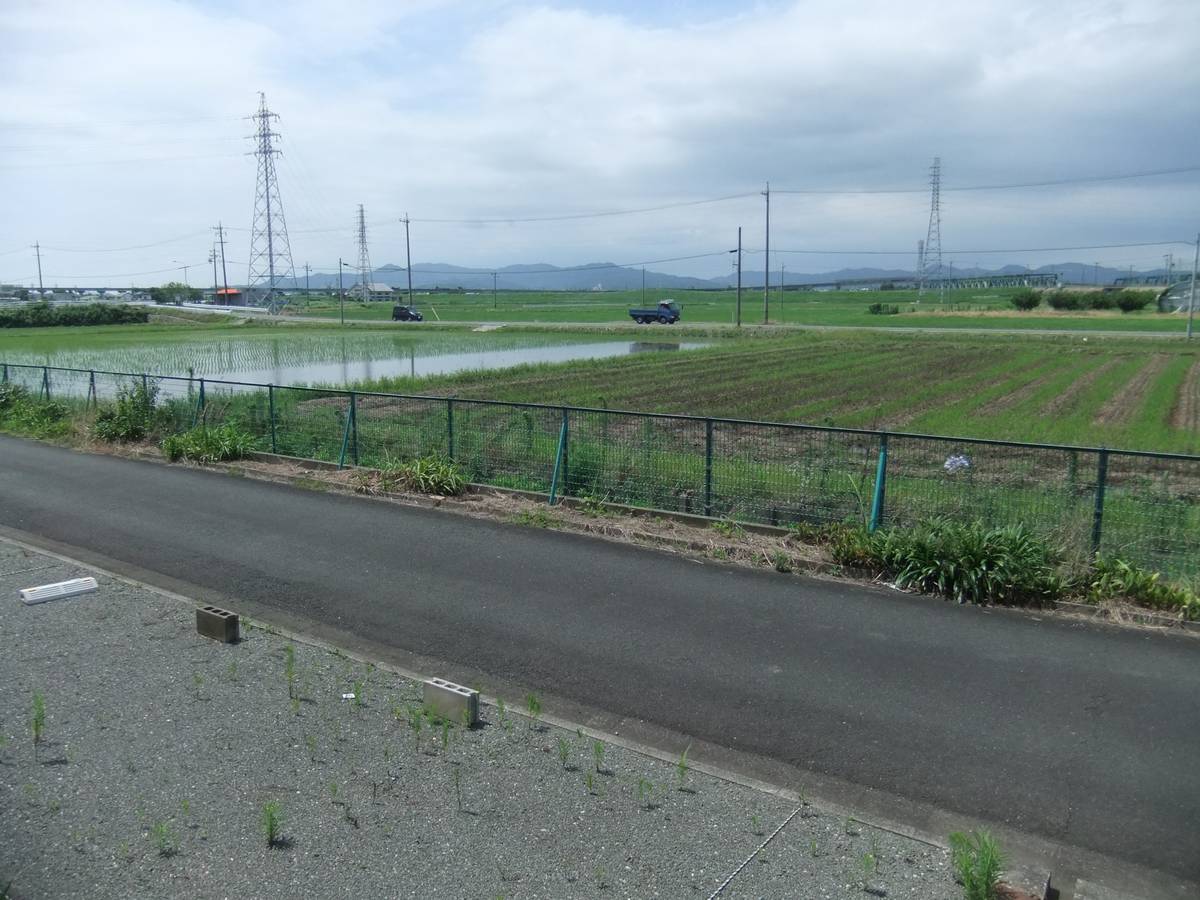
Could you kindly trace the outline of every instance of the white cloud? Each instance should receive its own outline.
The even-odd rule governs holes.
[[[1194,160],[1200,7],[1188,2],[906,4],[813,2],[761,5],[727,16],[712,12],[638,18],[563,4],[332,3],[310,0],[287,8],[115,0],[105,3],[25,3],[0,11],[0,41],[13,51],[0,78],[0,188],[21,213],[0,223],[0,252],[34,241],[64,248],[127,246],[202,231],[217,220],[249,228],[255,168],[243,138],[260,88],[281,117],[284,155],[279,170],[296,263],[327,264],[353,252],[350,224],[358,201],[368,206],[376,264],[404,259],[399,218],[521,217],[640,206],[757,190],[768,178],[776,188],[921,186],[931,156],[942,155],[947,186],[1183,166]],[[1199,179],[1192,175],[1048,191],[944,195],[945,246],[1049,246],[1186,237],[1193,231]],[[761,199],[751,199],[638,216],[541,225],[472,227],[425,224],[414,227],[414,258],[472,265],[656,258],[725,248],[741,223],[752,246],[761,244]],[[927,210],[922,196],[777,196],[772,199],[775,247],[908,248],[923,234]],[[204,259],[209,241],[197,240],[123,254],[47,254],[55,274],[156,270],[183,256]],[[796,257],[796,270],[866,263],[867,259]],[[0,255],[0,279],[30,274],[29,260]],[[230,257],[244,260],[248,233],[234,230]],[[724,272],[719,261],[676,270]]]

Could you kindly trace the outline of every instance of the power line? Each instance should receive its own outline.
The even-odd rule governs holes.
[[[1028,182],[972,185],[953,187],[941,187],[942,192],[952,192],[1000,190],[1057,186],[1090,183],[1117,181],[1174,174],[1180,174],[1200,171],[1200,166],[1187,166],[1183,167],[1115,174],[1052,179]],[[926,193],[929,188],[830,189],[778,189],[774,192],[782,194],[833,195],[910,194]]]
[[[207,235],[206,231],[198,231],[152,243],[125,247],[111,248],[97,248],[93,249],[83,248],[68,248],[49,246],[43,248],[57,252],[74,253],[99,253],[122,252],[152,248],[194,238],[200,235]]]
[[[420,223],[484,225],[482,224],[511,224],[564,221],[630,215],[723,202],[757,196],[757,192],[743,193],[647,207],[547,216],[490,218],[467,218],[463,219],[445,218],[414,218],[409,221]]]
[[[942,250],[943,255],[984,254],[1054,252],[1062,252],[1101,249],[1117,249],[1185,245],[1190,245],[1194,242],[1178,240],[1120,243],[1051,247],[1001,248]],[[809,255],[871,255],[894,256],[911,255],[912,250],[845,249],[772,249],[772,253],[802,254]],[[753,249],[748,248],[743,251],[751,254],[764,252],[761,248]]]

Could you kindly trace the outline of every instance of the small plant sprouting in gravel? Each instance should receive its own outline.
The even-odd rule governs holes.
[[[639,805],[648,810],[653,808],[652,802],[654,786],[652,782],[644,778],[639,778],[637,786],[637,793]]]
[[[598,739],[593,742],[593,752],[595,772],[598,774],[603,774],[604,754],[604,743]]]
[[[844,822],[843,827],[844,834],[847,836],[857,836],[861,833],[855,821],[852,817],[847,817]]]
[[[150,834],[153,845],[158,855],[165,858],[173,855],[177,852],[176,837],[166,822],[157,822],[151,827]]]
[[[756,836],[762,836],[764,833],[760,818],[756,814],[751,816],[752,833]]]
[[[45,704],[43,695],[36,690],[32,697],[31,716],[30,723],[35,752],[35,759],[37,758],[44,735],[45,725]]]
[[[443,751],[447,750],[449,745],[450,723],[448,719],[443,719],[441,723],[441,745]]]
[[[337,782],[331,782],[330,785],[331,797],[331,801],[336,800],[338,792],[338,786]]]
[[[810,840],[810,853],[812,858],[815,859],[819,857],[819,851],[818,846],[816,840]]]
[[[199,702],[202,698],[202,689],[204,681],[203,676],[197,672],[193,674],[193,682],[195,695],[195,699]]]
[[[269,801],[263,806],[261,814],[261,822],[268,849],[273,849],[280,842],[282,823],[282,815],[278,801]]]
[[[589,770],[585,776],[585,783],[588,794],[593,795],[595,794],[593,773]]]
[[[296,677],[295,662],[295,651],[293,646],[289,644],[284,648],[285,660],[285,677],[287,682],[289,699],[295,699],[295,681]]]
[[[968,834],[957,832],[949,836],[953,866],[963,887],[966,900],[995,900],[1004,857],[996,842],[987,831],[973,831]]]
[[[455,791],[458,813],[463,811],[461,784],[461,768],[455,765],[453,772],[454,787]]]
[[[862,873],[862,887],[864,891],[874,893],[871,882],[878,871],[878,860],[875,854],[869,852],[862,855],[859,862]]]
[[[607,889],[608,885],[607,880],[607,873],[603,866],[596,866],[594,870],[594,876],[596,880],[597,889],[602,891]]]
[[[423,723],[423,714],[419,707],[413,706],[408,707],[408,720],[409,726],[413,733],[414,741],[414,751],[419,753],[420,747],[420,736]]]
[[[309,734],[305,736],[305,741],[310,757],[310,761],[314,764],[317,762],[316,758],[317,740],[315,735]]]
[[[356,707],[362,707],[365,702],[365,681],[355,681],[353,685],[353,691],[354,695],[353,704]]]
[[[497,704],[498,714],[502,728],[507,734],[511,729],[511,721],[508,716],[505,702],[503,698],[499,698]]]
[[[526,697],[527,710],[531,720],[531,728],[537,729],[542,710],[542,705],[540,700],[535,693],[530,692]]]
[[[678,790],[682,791],[685,789],[686,781],[689,769],[688,759],[687,759],[690,746],[682,752],[676,765],[678,784]]]
[[[745,532],[736,522],[728,519],[724,519],[713,523],[711,527],[720,534],[727,538],[734,538],[743,536]]]
[[[235,660],[230,662],[226,672],[228,680],[232,682],[237,682],[237,662]]]
[[[570,756],[570,745],[569,741],[562,737],[558,737],[558,755],[563,769],[566,770]]]
[[[771,554],[771,562],[777,572],[786,574],[793,570],[793,564],[789,555],[783,551],[777,550]]]
[[[471,710],[468,708],[464,708],[461,715],[461,722],[463,733],[470,731],[472,729]]]

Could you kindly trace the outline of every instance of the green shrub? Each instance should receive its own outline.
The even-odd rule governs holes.
[[[900,313],[899,305],[894,304],[872,303],[868,308],[868,313],[876,315],[896,315]]]
[[[62,402],[37,398],[24,387],[10,383],[0,384],[0,430],[36,437],[54,437],[63,435],[70,429],[70,409]]]
[[[236,425],[228,424],[216,427],[199,426],[177,434],[170,435],[162,441],[162,450],[169,460],[189,459],[199,462],[210,463],[241,458],[255,449],[255,440],[253,436],[239,429]]]
[[[1085,300],[1090,309],[1097,310],[1108,310],[1116,308],[1116,295],[1110,292],[1095,292],[1086,296]]]
[[[1051,292],[1046,298],[1047,302],[1054,310],[1078,310],[1084,307],[1084,298],[1077,292],[1062,290]]]
[[[146,323],[149,318],[149,310],[145,307],[100,303],[72,306],[53,306],[47,302],[40,302],[16,309],[0,312],[0,328],[44,327],[51,326],[81,326]]]
[[[1026,288],[1019,291],[1013,295],[1010,299],[1011,304],[1017,309],[1026,311],[1034,309],[1040,305],[1040,297],[1039,293],[1031,289]]]
[[[913,587],[923,592],[940,594],[960,602],[1021,604],[1050,602],[1064,594],[1067,585],[1058,572],[1059,553],[1043,540],[1021,525],[989,528],[979,521],[965,524],[942,519],[932,519],[915,528],[887,530],[877,537],[880,556],[887,569],[895,573],[896,585],[902,588]]]
[[[387,466],[381,473],[380,484],[384,490],[403,490],[450,496],[461,494],[466,488],[466,480],[455,463],[435,455],[420,458],[410,462]]]
[[[1004,860],[996,842],[987,831],[973,831],[968,834],[957,832],[949,836],[953,865],[958,879],[963,885],[965,900],[997,900],[999,880]]]
[[[114,403],[103,407],[97,414],[93,429],[96,436],[107,442],[139,441],[145,439],[154,429],[156,422],[156,404],[159,387],[156,382],[145,381],[121,388]]]
[[[1124,313],[1143,310],[1151,301],[1151,296],[1148,292],[1127,291],[1123,291],[1116,295],[1115,300],[1117,306]]]
[[[1095,561],[1089,586],[1088,598],[1093,602],[1116,599],[1129,601],[1138,605],[1179,613],[1187,620],[1200,620],[1200,596],[1185,587],[1163,583],[1160,579],[1160,573],[1152,572],[1122,560],[1098,555]]]

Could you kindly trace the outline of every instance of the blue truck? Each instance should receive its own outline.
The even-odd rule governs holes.
[[[630,309],[628,314],[639,324],[648,324],[654,322],[658,322],[662,324],[675,324],[681,317],[681,309],[673,299],[667,299],[659,302],[656,308]]]

